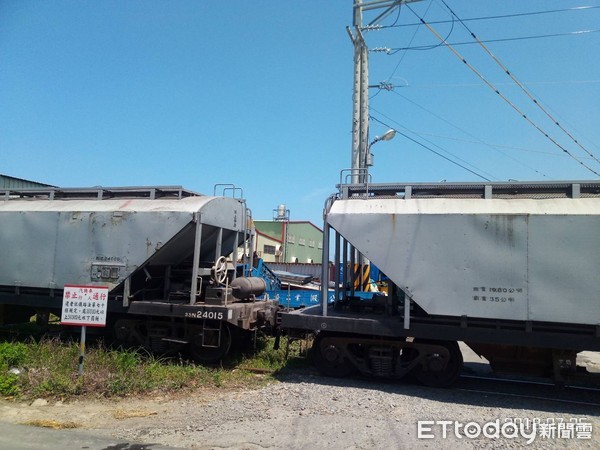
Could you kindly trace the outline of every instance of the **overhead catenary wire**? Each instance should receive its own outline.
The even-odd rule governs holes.
[[[491,181],[491,180],[476,172],[470,169],[464,165],[457,162],[440,153],[404,133],[398,130],[386,123],[376,118],[377,117],[370,116],[370,118],[384,126],[390,129],[392,129],[398,134],[431,152],[455,165],[469,172],[486,181]]]
[[[529,123],[549,140],[562,151],[568,155],[582,166],[594,174],[600,177],[600,172],[595,170],[581,160],[558,142],[532,120],[519,108],[503,94],[490,82],[472,65],[451,45],[444,41],[443,37],[430,25],[413,10],[409,5],[405,5],[435,36],[443,42],[446,47],[474,73],[491,89],[498,95],[513,109],[524,119]]]
[[[528,169],[536,173],[542,177],[547,178],[547,175],[539,170],[529,165],[507,153],[500,150],[501,146],[487,143],[476,136],[466,131],[459,127],[418,104],[396,92],[393,88],[400,87],[407,87],[405,86],[396,86],[391,84],[390,81],[398,69],[407,53],[404,52],[395,66],[392,72],[386,81],[379,83],[379,85],[369,86],[379,88],[376,94],[370,97],[372,98],[376,97],[383,89],[393,92],[408,101],[423,109],[427,112],[474,139],[472,142],[478,142],[488,147]],[[410,47],[415,38],[418,31],[419,27],[423,25],[421,22],[416,23],[417,27],[411,37],[408,47]],[[423,16],[426,15],[433,3],[433,0],[431,0],[428,4]],[[451,20],[443,21],[445,23],[454,23],[455,19],[453,16]],[[396,123],[392,118],[386,116],[382,113],[377,113]],[[446,40],[451,35],[453,27],[447,35]],[[546,154],[557,156],[558,154],[546,152]],[[530,13],[533,14],[546,13],[546,11],[542,12]],[[437,45],[442,47],[443,42]],[[564,156],[568,157],[569,156],[563,153]],[[419,135],[418,133],[414,132],[415,134]],[[438,21],[433,23],[439,23]],[[553,12],[559,11],[557,10]],[[421,134],[421,138],[423,138]],[[448,152],[442,149],[444,151]]]
[[[534,96],[531,91],[524,86],[516,77],[491,51],[457,15],[444,0],[440,0],[442,3],[459,22],[493,60],[513,81],[541,111],[581,149],[600,164],[600,160],[595,156],[585,147],[567,130],[561,125],[558,121]]]

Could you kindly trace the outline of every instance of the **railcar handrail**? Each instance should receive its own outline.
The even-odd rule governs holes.
[[[337,186],[341,197],[344,198],[344,187],[349,186],[355,186],[357,189],[357,194],[359,191],[361,195],[368,195],[369,191],[369,187],[372,180],[372,176],[366,168],[362,168],[352,169],[348,168],[340,171],[340,180]],[[364,181],[357,183],[353,183],[351,179],[356,178],[364,180]]]
[[[474,182],[428,183],[399,183],[341,184],[337,186],[342,198],[389,197],[409,199],[414,198],[433,198],[437,197],[458,198],[477,198],[482,199],[505,198],[573,198],[600,197],[600,181],[591,180],[587,181],[573,181],[505,182],[483,183]]]
[[[219,183],[214,185],[213,191],[213,195],[217,197],[218,188],[221,188],[221,196],[226,197],[227,192],[231,192],[231,198],[243,199],[244,197],[243,189],[232,184],[223,183]]]
[[[129,187],[107,187],[98,186],[86,188],[66,188],[54,187],[44,188],[0,189],[0,197],[7,201],[11,199],[69,200],[74,199],[78,200],[89,199],[104,200],[118,198],[144,198],[152,200],[162,198],[169,198],[180,199],[186,197],[202,196],[203,195],[193,191],[185,189],[180,186],[151,186]]]

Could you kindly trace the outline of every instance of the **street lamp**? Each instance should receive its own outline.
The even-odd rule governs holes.
[[[365,153],[365,157],[364,166],[367,171],[365,175],[368,179],[368,167],[373,166],[373,154],[370,153],[371,146],[378,142],[383,141],[388,141],[394,138],[397,132],[393,129],[387,131],[381,136],[376,136],[374,140],[368,145]]]
[[[388,141],[394,138],[396,133],[396,130],[392,129],[390,129],[380,137],[377,137],[372,141],[370,145],[380,141]]]

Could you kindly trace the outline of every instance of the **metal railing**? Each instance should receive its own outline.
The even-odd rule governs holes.
[[[4,200],[19,199],[33,199],[52,200],[59,199],[63,200],[78,199],[93,199],[102,200],[118,198],[144,198],[153,200],[160,198],[167,198],[180,199],[185,197],[202,196],[202,194],[189,190],[185,189],[180,186],[150,186],[128,187],[108,187],[96,186],[98,187],[80,188],[64,188],[56,187],[42,188],[0,189],[0,198],[4,198]]]

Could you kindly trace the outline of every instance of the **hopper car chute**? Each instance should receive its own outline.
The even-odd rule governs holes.
[[[277,307],[273,302],[255,300],[265,289],[264,280],[236,275],[234,265],[237,261],[239,247],[245,247],[244,258],[251,258],[248,243],[252,238],[251,217],[243,199],[202,195],[177,187],[141,187],[143,188],[31,189],[0,191],[0,247],[3,251],[0,266],[0,305],[4,324],[21,320],[37,313],[40,318],[51,312],[60,314],[63,286],[67,284],[109,286],[109,298],[106,331],[118,342],[140,345],[160,352],[186,348],[196,360],[207,363],[218,360],[226,355],[235,341],[248,338],[248,332],[274,326]],[[226,258],[233,255],[233,263]]]
[[[322,372],[332,375],[345,375],[357,371],[367,375],[400,378],[409,373],[425,384],[443,386],[451,384],[459,374],[463,360],[456,341],[463,341],[489,360],[493,370],[552,375],[559,381],[576,372],[576,354],[583,350],[600,351],[600,182],[390,184],[341,184],[339,193],[328,199],[325,210],[324,243],[332,237],[335,254],[330,256],[329,246],[325,244],[323,261],[333,260],[343,281],[333,305],[325,304],[282,315],[282,325],[293,335],[315,332],[315,362]],[[369,301],[357,299],[351,288],[355,283],[342,269],[369,260],[389,279],[389,295],[376,295]],[[327,283],[327,272],[323,271],[324,287]]]

